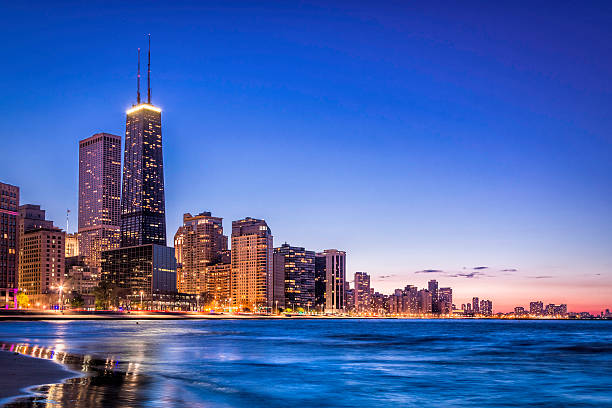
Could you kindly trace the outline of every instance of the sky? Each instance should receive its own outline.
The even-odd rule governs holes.
[[[125,134],[125,111],[136,102],[136,48],[146,48],[146,33],[152,36],[152,102],[162,109],[168,239],[170,243],[185,212],[209,211],[224,218],[225,233],[231,234],[231,221],[249,216],[267,220],[278,246],[284,242],[314,250],[337,248],[347,251],[347,274],[362,271],[372,274],[372,286],[385,294],[409,284],[425,287],[429,278],[452,288],[457,306],[475,296],[492,300],[495,311],[509,311],[532,300],[568,304],[568,310],[598,312],[612,305],[612,2],[461,2],[300,2],[2,2],[0,85],[0,181],[21,187],[21,203],[39,203],[58,226],[65,228],[66,209],[72,209],[70,231],[77,227],[78,141],[98,132]]]

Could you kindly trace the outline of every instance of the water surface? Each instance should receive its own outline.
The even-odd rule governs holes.
[[[129,321],[2,322],[0,340],[8,344],[27,344],[79,356],[68,362],[75,368],[84,369],[88,376],[43,389],[44,398],[21,400],[12,406],[41,406],[52,400],[54,407],[104,406],[157,407],[251,407],[321,406],[332,407],[447,406],[468,407],[497,406],[612,406],[612,321],[508,321],[486,320],[292,320],[271,320]]]

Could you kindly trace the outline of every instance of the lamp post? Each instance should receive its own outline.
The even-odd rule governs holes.
[[[58,287],[59,291],[59,298],[60,306],[60,310],[63,310],[63,304],[62,300],[63,286],[61,285]]]
[[[141,311],[144,309],[143,304],[143,292],[141,289],[140,294],[141,301],[140,305]]]

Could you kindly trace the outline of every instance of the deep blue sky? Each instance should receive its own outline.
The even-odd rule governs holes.
[[[163,109],[168,235],[171,240],[184,212],[210,211],[225,218],[226,231],[231,233],[231,220],[249,216],[267,219],[278,245],[284,241],[316,250],[335,248],[347,250],[349,273],[361,270],[372,273],[374,287],[386,291],[409,283],[423,285],[432,277],[456,289],[457,304],[472,296],[491,297],[500,310],[538,297],[547,302],[569,302],[571,309],[598,310],[612,299],[612,81],[612,2],[545,3],[451,2],[298,2],[244,3],[175,1],[168,5],[159,2],[65,3],[2,2],[0,17],[0,101],[2,149],[0,180],[21,186],[22,202],[40,203],[59,226],[65,226],[65,208],[73,209],[72,226],[76,226],[78,140],[100,131],[124,135],[126,110],[135,100],[136,47],[146,48],[145,33],[152,33],[152,101]]]

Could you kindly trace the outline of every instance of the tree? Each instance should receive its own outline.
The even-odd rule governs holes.
[[[113,293],[116,289],[115,285],[112,284],[106,281],[101,281],[98,285],[93,292],[95,297],[95,301],[96,309],[109,309],[112,301],[113,301]]]
[[[85,303],[83,298],[81,294],[77,292],[73,292],[70,302],[72,308],[75,309],[83,308],[83,307]]]
[[[29,298],[24,291],[19,291],[17,295],[17,303],[18,307],[23,308],[28,308],[29,306]]]

